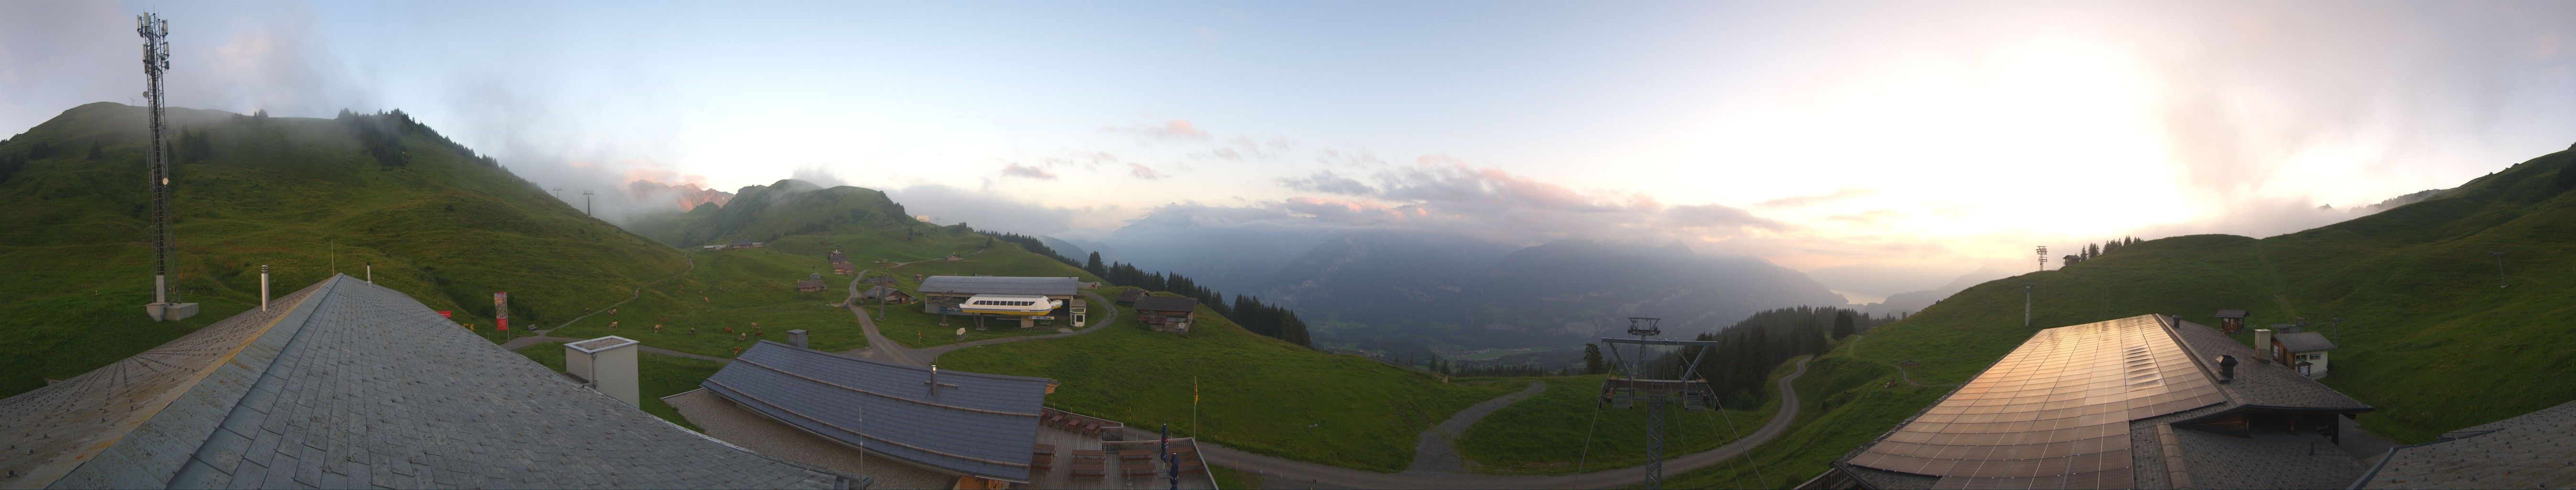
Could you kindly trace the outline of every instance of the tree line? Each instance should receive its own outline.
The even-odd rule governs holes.
[[[2145,241],[2132,236],[2119,238],[2096,243],[2089,243],[2079,249],[2076,254],[2072,254],[2062,257],[2062,264],[2070,266],[2088,260],[2095,258],[2114,250]]]
[[[1150,273],[1127,263],[1104,263],[1098,252],[1093,252],[1078,266],[1111,284],[1135,287],[1151,291],[1168,292],[1195,299],[1215,312],[1251,332],[1279,339],[1300,346],[1313,348],[1307,326],[1293,311],[1283,306],[1264,302],[1257,297],[1237,294],[1229,302],[1224,294],[1177,273],[1161,272]],[[1033,250],[1046,250],[1049,255],[1068,263],[1073,263],[1070,259],[1055,255],[1040,243]],[[1014,241],[1026,246],[1030,244]]]

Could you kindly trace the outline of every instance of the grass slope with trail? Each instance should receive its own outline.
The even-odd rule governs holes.
[[[1626,409],[1596,406],[1605,375],[1533,378],[1549,382],[1544,392],[1496,411],[1471,427],[1454,443],[1461,455],[1476,463],[1475,472],[1495,474],[1567,474],[1644,465],[1647,415],[1645,406]],[[1663,454],[1667,457],[1713,449],[1752,432],[1778,410],[1778,393],[1766,389],[1766,403],[1746,409],[1688,411],[1668,406]],[[1771,378],[1785,375],[1794,364],[1784,362]]]
[[[2253,327],[2306,318],[2337,342],[2331,374],[2320,381],[2379,408],[2359,419],[2372,432],[2404,442],[2425,442],[2445,431],[2486,423],[2576,399],[2576,385],[2557,381],[2576,376],[2576,328],[2576,256],[2566,244],[2576,242],[2576,149],[2542,156],[2475,180],[2439,197],[2316,229],[2260,239],[2221,235],[2196,235],[2151,240],[2068,267],[1979,284],[1899,322],[1844,341],[1844,348],[1818,361],[1810,375],[1844,372],[1865,382],[1818,389],[1812,397],[1845,401],[1756,453],[1789,473],[1785,484],[1775,472],[1768,487],[1786,486],[1822,471],[1825,464],[1888,430],[1953,388],[1906,386],[1888,363],[1914,360],[1913,379],[1924,384],[1962,384],[2040,329],[2150,313],[2171,314],[2207,325],[2218,308],[2249,308]],[[1676,486],[1731,486],[1732,471],[1717,467],[1685,475]],[[2022,326],[2023,281],[2034,283],[2032,327]],[[1864,336],[1869,347],[1855,359],[1846,347]],[[2495,251],[2505,251],[2504,288],[2500,286]],[[2346,318],[2337,328],[2326,319]]]
[[[1195,434],[1212,442],[1277,457],[1385,472],[1400,471],[1411,462],[1416,435],[1472,404],[1521,389],[1527,380],[1501,379],[1445,383],[1426,373],[1397,368],[1355,356],[1325,354],[1244,330],[1202,306],[1188,336],[1149,331],[1123,313],[1119,323],[1086,335],[967,348],[941,356],[941,367],[978,372],[1048,377],[1063,383],[1048,399],[1049,406],[1151,428],[1169,423],[1175,435],[1192,435],[1193,378],[1198,386]]]
[[[97,102],[74,108],[0,144],[0,200],[12,203],[0,226],[0,267],[11,271],[0,289],[0,396],[13,395],[111,363],[256,306],[260,266],[269,264],[274,292],[293,291],[338,271],[363,278],[372,263],[375,281],[480,327],[479,332],[498,341],[491,327],[492,292],[510,291],[514,327],[571,319],[584,307],[626,299],[634,286],[672,275],[688,267],[680,252],[584,215],[535,186],[398,114],[348,115],[335,119],[260,117],[182,108],[169,109],[175,158],[172,179],[176,250],[171,262],[173,286],[184,301],[202,303],[202,313],[183,322],[150,322],[140,306],[152,300],[143,108]]]

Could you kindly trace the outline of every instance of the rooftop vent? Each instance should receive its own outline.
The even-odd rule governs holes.
[[[797,329],[788,331],[789,337],[789,344],[800,349],[808,348],[807,336],[808,330]]]
[[[2219,357],[2217,364],[2220,368],[2220,383],[2228,383],[2232,382],[2235,369],[2239,361],[2231,355],[2223,355]]]
[[[633,406],[640,407],[639,384],[637,368],[637,341],[617,336],[609,336],[565,344],[567,373],[586,382],[592,389]]]

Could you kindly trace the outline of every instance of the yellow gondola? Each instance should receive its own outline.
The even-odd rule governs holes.
[[[1020,316],[1044,316],[1063,306],[1063,301],[1036,295],[995,295],[974,295],[957,307],[965,313]]]

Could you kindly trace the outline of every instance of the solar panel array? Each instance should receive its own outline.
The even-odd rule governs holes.
[[[1943,477],[1935,488],[2129,488],[2134,485],[2127,422],[2224,402],[2224,396],[2152,314],[2136,317],[2043,330],[1955,393],[1850,460],[1849,464],[1891,471]]]

